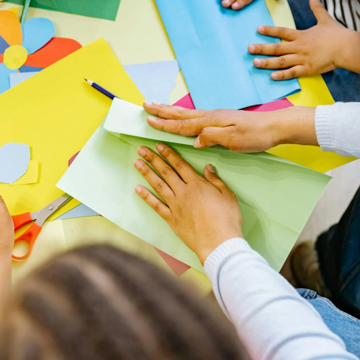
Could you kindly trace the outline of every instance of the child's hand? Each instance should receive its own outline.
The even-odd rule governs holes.
[[[9,258],[11,259],[14,243],[14,224],[11,216],[2,197],[0,195],[0,259]]]
[[[273,55],[279,56],[267,59],[254,59],[254,65],[259,68],[272,69],[286,69],[288,70],[274,72],[270,77],[274,80],[284,80],[303,76],[307,76],[324,73],[332,70],[340,66],[340,62],[339,58],[340,54],[339,47],[347,40],[349,30],[345,29],[332,18],[319,0],[310,0],[310,6],[315,16],[318,21],[317,25],[307,30],[301,31],[284,28],[265,26],[259,26],[258,33],[265,35],[280,38],[289,42],[273,44],[255,44],[249,45],[248,50],[251,54]]]
[[[231,7],[234,10],[239,10],[243,8],[247,5],[254,1],[255,0],[223,0],[221,5],[227,8]],[[279,0],[275,0],[277,1]]]
[[[146,162],[138,159],[135,163],[135,167],[164,201],[163,203],[143,186],[136,186],[136,193],[166,221],[178,237],[191,249],[197,254],[203,264],[207,257],[220,245],[231,238],[242,237],[242,219],[238,203],[235,195],[215,173],[214,169],[209,164],[204,170],[204,177],[201,176],[173,150],[164,144],[158,144],[157,149],[162,157],[145,147],[139,148],[139,155],[145,159],[162,177],[158,176]]]

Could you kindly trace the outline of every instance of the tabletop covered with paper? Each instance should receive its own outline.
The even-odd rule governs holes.
[[[115,99],[105,122],[94,134],[57,185],[62,190],[70,194],[116,224],[179,260],[202,272],[202,267],[195,254],[189,249],[175,236],[170,227],[137,196],[134,189],[137,184],[148,185],[132,165],[138,157],[137,150],[142,145],[155,149],[156,143],[160,141],[167,142],[200,173],[208,162],[213,164],[222,178],[237,196],[244,218],[244,235],[254,249],[266,258],[274,269],[279,270],[300,233],[330,178],[327,176],[277,157],[265,153],[255,154],[239,154],[220,147],[199,150],[192,147],[193,139],[152,129],[146,122],[146,114],[141,107],[121,100]]]

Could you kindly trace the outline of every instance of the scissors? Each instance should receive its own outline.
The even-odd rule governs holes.
[[[12,257],[14,260],[21,261],[26,260],[30,256],[32,252],[33,246],[36,240],[42,229],[43,225],[49,217],[73,199],[71,196],[64,194],[56,200],[51,203],[41,210],[34,213],[30,213],[30,212],[12,216],[15,231],[32,222],[35,221],[22,235],[15,239],[15,244],[21,241],[27,242],[29,246],[28,252],[23,256],[15,256],[13,253]]]

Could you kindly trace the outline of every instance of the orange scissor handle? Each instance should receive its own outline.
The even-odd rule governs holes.
[[[12,217],[14,224],[14,230],[16,231],[25,225],[33,221],[32,217],[30,212],[22,214],[13,216]]]
[[[43,228],[35,223],[34,224],[30,226],[30,228],[17,238],[15,240],[15,244],[18,242],[23,241],[27,242],[29,246],[28,253],[23,256],[19,257],[14,255],[12,255],[13,260],[22,261],[26,259],[30,256],[32,252],[33,246],[39,234],[42,229]]]

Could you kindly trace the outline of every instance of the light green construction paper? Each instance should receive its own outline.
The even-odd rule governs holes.
[[[212,149],[196,149],[187,145],[170,144],[201,173],[206,164],[211,163],[216,167],[218,173],[237,195],[244,219],[244,236],[257,251],[264,256],[274,269],[279,270],[299,235],[328,181],[329,177],[301,167],[277,161],[275,157],[265,158],[256,155],[240,154]],[[77,158],[58,184],[58,187],[127,231],[139,237],[163,251],[198,270],[203,271],[202,267],[195,254],[178,239],[167,224],[137,196],[134,190],[136,185],[141,184],[149,188],[148,184],[134,168],[133,164],[138,157],[137,150],[139,146],[144,145],[154,149],[157,141],[124,135],[119,138],[100,127],[79,154]],[[127,117],[127,121],[132,122],[132,118]]]

